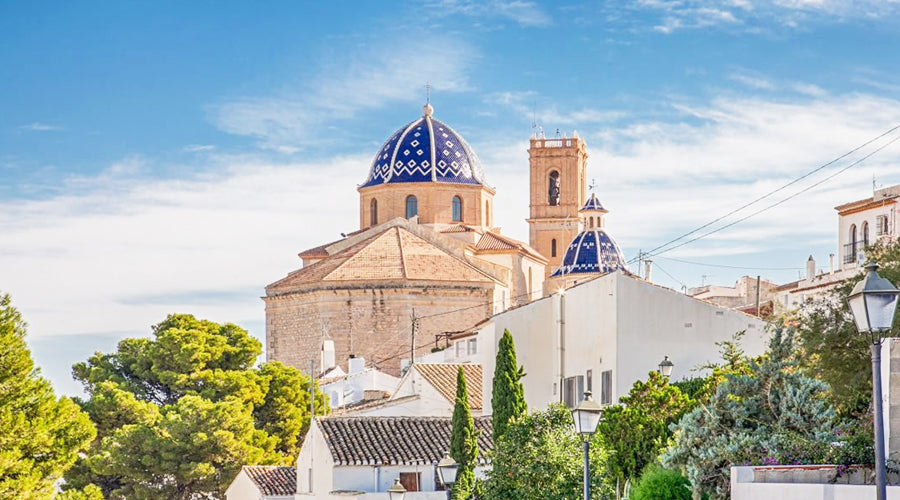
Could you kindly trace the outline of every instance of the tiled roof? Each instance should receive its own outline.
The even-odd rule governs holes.
[[[477,283],[490,283],[495,281],[484,272],[467,262],[460,256],[456,256],[402,227],[394,226],[377,233],[317,262],[293,272],[286,277],[268,286],[269,296],[291,291],[295,286],[307,284],[349,281],[377,280],[381,281],[402,280],[447,281]]]
[[[319,417],[317,421],[336,465],[421,465],[437,463],[449,449],[451,426],[451,417]],[[485,455],[493,448],[492,438],[491,417],[480,417],[473,419],[478,434],[479,464],[489,463]]]
[[[534,249],[523,242],[501,235],[491,232],[485,232],[478,241],[475,246],[476,252],[507,251],[521,251],[541,261],[546,262],[546,258]]]
[[[242,469],[248,476],[258,487],[263,495],[292,495],[296,493],[296,468],[289,466],[259,466],[243,466]]]
[[[482,398],[482,366],[478,364],[464,363],[460,364],[454,363],[414,363],[414,368],[443,396],[451,403],[455,403],[456,393],[456,381],[458,369],[462,366],[466,382],[466,387],[468,395],[470,409],[482,409],[483,405]]]

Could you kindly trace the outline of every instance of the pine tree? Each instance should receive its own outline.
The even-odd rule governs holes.
[[[457,378],[457,391],[455,405],[452,420],[450,455],[459,465],[456,482],[452,489],[452,500],[458,500],[470,499],[475,482],[474,469],[478,454],[477,437],[470,411],[465,379],[462,367],[459,367]]]
[[[515,349],[512,336],[508,330],[505,330],[499,344],[493,381],[492,404],[492,412],[493,435],[494,443],[504,433],[510,420],[521,417],[527,413],[527,407],[524,397],[524,390],[521,381],[525,374],[523,368],[517,365]]]

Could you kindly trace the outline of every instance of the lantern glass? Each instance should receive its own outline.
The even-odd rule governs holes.
[[[892,324],[897,303],[897,297],[896,293],[874,293],[870,294],[866,294],[866,309],[868,313],[869,326],[871,331],[883,331],[890,330]]]
[[[602,407],[592,400],[589,392],[585,392],[585,398],[581,403],[571,410],[576,431],[583,436],[588,436],[594,434],[602,417]]]
[[[438,476],[441,483],[446,486],[452,486],[456,481],[459,464],[449,456],[445,456],[438,463],[436,467],[438,472]]]
[[[674,365],[669,359],[668,356],[665,356],[663,361],[660,362],[659,366],[659,373],[665,377],[669,377],[671,375]]]
[[[848,303],[858,331],[861,332],[869,332],[870,330],[868,322],[868,316],[865,303],[865,297],[863,294],[859,294],[848,298]]]
[[[398,477],[394,483],[387,491],[389,495],[390,500],[403,500],[405,495],[406,491],[405,487],[401,484]]]

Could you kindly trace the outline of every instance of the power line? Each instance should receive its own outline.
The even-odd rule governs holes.
[[[686,284],[677,278],[675,277],[664,269],[657,263],[655,261],[656,268],[658,269],[675,281],[681,285],[684,289],[688,288]]]
[[[659,257],[659,258],[687,264],[694,265],[718,268],[746,270],[763,270],[767,271],[798,270],[802,270],[805,268],[797,267],[754,267],[736,266],[717,264],[713,264],[689,261],[670,257]]]
[[[698,232],[777,193],[818,172],[826,168],[899,129],[900,129],[900,123],[885,132],[853,149],[803,175],[774,190],[767,193],[713,220],[678,237],[654,248],[644,254],[651,255],[658,255],[664,252],[654,253],[682,239]],[[636,261],[637,257],[627,262],[630,264]],[[876,153],[885,147],[883,146],[875,151]],[[895,139],[887,144],[891,144]],[[871,154],[863,158],[868,158]],[[855,162],[852,166],[860,162]]]

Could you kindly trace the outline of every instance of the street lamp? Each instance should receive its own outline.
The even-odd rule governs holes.
[[[459,465],[448,453],[437,463],[436,467],[440,483],[447,487],[447,496],[448,500],[451,498],[451,490],[453,485],[455,484]]]
[[[897,303],[897,298],[900,291],[891,282],[877,275],[878,265],[871,261],[865,266],[869,273],[854,287],[847,299],[848,304],[859,332],[869,334],[871,338],[871,347],[873,378],[874,427],[875,449],[876,500],[886,500],[886,494],[884,428],[882,406],[881,365],[881,354],[882,334],[891,330]]]
[[[591,393],[587,390],[584,394],[584,400],[571,410],[576,431],[581,435],[583,441],[584,463],[584,500],[590,500],[590,477],[589,454],[590,438],[596,431],[598,425],[602,417],[603,408],[591,399]]]
[[[394,483],[387,491],[389,495],[390,500],[403,500],[405,495],[406,491],[405,487],[401,484],[399,478],[397,478]]]
[[[672,372],[674,366],[673,362],[669,360],[668,356],[664,356],[664,359],[660,362],[658,366],[659,370],[658,370],[660,374],[667,378],[669,378]]]

